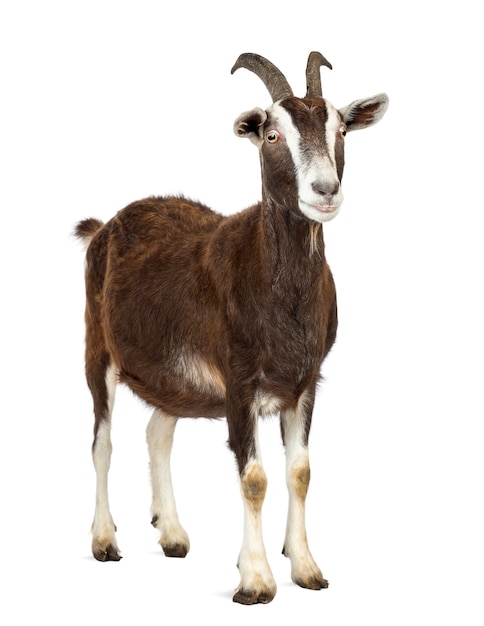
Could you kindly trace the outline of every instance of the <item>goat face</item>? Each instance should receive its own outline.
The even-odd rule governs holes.
[[[320,222],[327,221],[336,215],[342,202],[341,180],[344,166],[344,134],[346,129],[337,111],[328,103],[322,99],[300,99],[291,97],[272,105],[266,112],[266,120],[260,127],[260,133],[257,137],[261,155],[263,187],[267,198],[278,204],[299,211],[309,219]]]
[[[344,139],[348,131],[370,126],[380,120],[388,105],[388,97],[384,94],[353,102],[345,108],[338,110],[319,94],[319,85],[303,99],[294,97],[284,77],[272,65],[270,78],[257,66],[252,65],[253,59],[245,59],[246,65],[240,64],[234,67],[246,67],[261,74],[272,94],[280,95],[281,80],[283,97],[275,101],[266,111],[256,108],[239,116],[233,125],[236,136],[249,138],[260,149],[264,200],[272,205],[285,207],[315,222],[330,221],[338,212],[343,199],[341,184],[344,166]],[[275,72],[278,81],[277,90],[271,81]]]

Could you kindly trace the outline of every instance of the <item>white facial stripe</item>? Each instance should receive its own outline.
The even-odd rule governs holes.
[[[276,103],[269,109],[269,114],[274,117],[284,136],[289,149],[290,150],[297,173],[302,169],[302,165],[300,151],[300,142],[301,138],[298,130],[295,126],[290,115],[283,107]]]
[[[334,167],[336,168],[336,155],[335,151],[336,141],[336,134],[341,124],[338,112],[334,108],[329,102],[326,102],[328,117],[326,125],[326,143],[328,151],[328,155]]]
[[[299,208],[306,216],[315,221],[320,222],[330,221],[338,212],[343,198],[340,186],[336,166],[336,134],[341,123],[338,113],[330,103],[326,102],[328,117],[325,129],[326,153],[313,151],[309,159],[302,156],[301,149],[301,134],[294,124],[290,115],[282,106],[276,103],[267,112],[273,117],[284,136],[295,166],[299,198]],[[317,187],[337,188],[337,192],[324,196],[316,191]]]

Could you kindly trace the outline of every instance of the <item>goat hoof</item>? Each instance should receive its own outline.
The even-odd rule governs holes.
[[[122,557],[120,555],[116,547],[110,544],[105,548],[98,547],[93,549],[93,555],[95,559],[101,562],[116,561],[120,561]]]
[[[314,590],[318,590],[328,588],[329,583],[326,579],[313,576],[306,579],[298,579],[294,581],[297,585],[303,588]]]
[[[188,548],[184,545],[180,543],[170,545],[162,546],[163,551],[166,557],[182,558],[186,557],[188,552]]]
[[[251,605],[259,603],[266,604],[272,601],[276,592],[266,591],[258,591],[254,590],[238,589],[233,597],[233,601],[245,605]]]

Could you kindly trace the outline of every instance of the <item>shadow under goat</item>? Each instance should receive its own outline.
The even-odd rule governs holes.
[[[86,243],[86,377],[93,398],[95,418],[93,452],[97,481],[92,547],[94,557],[101,561],[120,559],[108,498],[108,473],[111,455],[111,419],[116,383],[121,382],[155,409],[147,428],[152,485],[152,524],[161,531],[160,543],[167,556],[184,557],[189,549],[189,539],[178,518],[170,474],[170,456],[177,419],[185,417],[227,418],[229,444],[237,459],[244,510],[244,533],[238,564],[241,579],[233,601],[248,604],[271,602],[277,587],[266,556],[261,527],[261,512],[267,485],[257,434],[259,416],[279,413],[287,466],[286,473],[289,502],[283,553],[290,559],[292,580],[303,588],[320,589],[328,586],[308,547],[305,525],[305,501],[310,478],[308,439],[321,364],[335,341],[337,325],[336,293],[331,271],[326,261],[322,225],[336,216],[342,203],[341,183],[344,164],[344,143],[347,132],[371,126],[383,116],[389,102],[385,93],[357,101],[337,111],[321,94],[320,66],[332,67],[320,53],[312,52],[307,62],[307,96],[296,98],[283,74],[267,59],[252,53],[241,54],[231,72],[246,67],[265,83],[274,103],[266,110],[256,108],[239,116],[234,125],[235,135],[250,139],[259,149],[262,181],[262,201],[236,215],[224,216],[197,202],[180,197],[152,197],[130,204],[105,224],[93,218],[79,222],[74,233]]]

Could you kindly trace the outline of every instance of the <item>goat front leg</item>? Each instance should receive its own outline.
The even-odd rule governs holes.
[[[159,542],[166,556],[171,557],[185,557],[189,550],[190,544],[188,536],[179,521],[173,490],[171,476],[170,460],[174,434],[177,418],[166,415],[159,410],[155,410],[147,427],[147,440],[149,452],[152,487],[152,525],[161,531]]]
[[[240,481],[244,512],[244,530],[242,546],[237,564],[241,578],[240,582],[232,601],[247,605],[259,603],[269,603],[274,597],[276,593],[276,584],[268,562],[263,541],[261,513],[267,486],[267,479],[261,461],[257,433],[257,416],[249,413],[246,422],[239,421],[235,423],[229,413],[229,440],[230,446],[236,455],[240,473]]]
[[[305,519],[305,504],[310,478],[310,467],[307,443],[313,404],[312,396],[305,394],[299,400],[296,410],[286,410],[281,413],[281,430],[286,452],[286,479],[289,497],[289,502],[287,523],[283,554],[291,560],[291,577],[294,583],[305,588],[317,590],[328,587],[328,581],[324,578],[309,549],[307,538]]]

